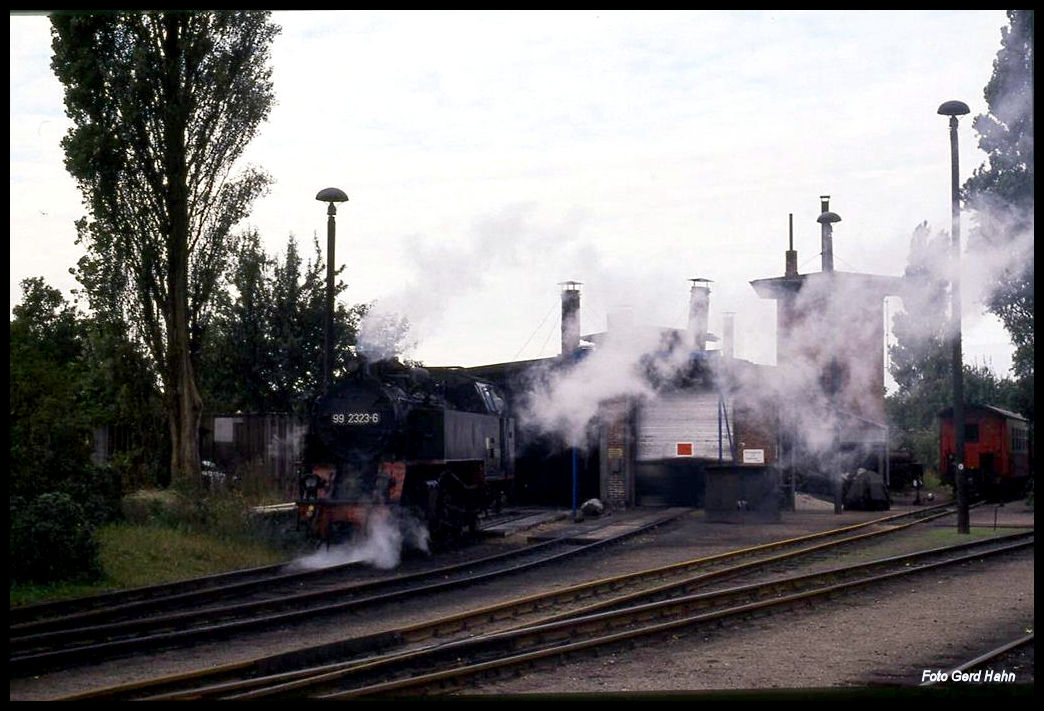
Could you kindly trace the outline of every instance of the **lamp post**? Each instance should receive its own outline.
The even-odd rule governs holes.
[[[333,321],[334,299],[335,224],[336,208],[335,203],[348,201],[347,195],[338,188],[327,188],[320,191],[316,196],[316,200],[328,203],[327,235],[328,239],[327,258],[327,277],[326,304],[324,324],[324,345],[323,378],[322,392],[326,394],[329,388],[333,363]]]
[[[958,521],[957,526],[959,534],[970,534],[967,482],[964,471],[965,451],[965,435],[961,319],[960,282],[960,228],[958,140],[957,134],[958,116],[969,114],[970,110],[966,103],[958,101],[947,101],[940,106],[937,114],[950,116],[949,124],[951,159],[951,205],[952,211],[951,246],[952,253],[951,276],[951,338],[952,344],[953,414],[955,451],[954,472],[957,495]]]
[[[833,473],[834,513],[839,516],[843,511],[843,487],[842,468],[844,464],[841,454],[840,402],[841,376],[841,365],[838,358],[837,327],[836,318],[830,325],[831,353],[827,381],[827,386],[831,400],[833,424]],[[833,276],[834,262],[832,242],[833,224],[841,221],[841,217],[833,212],[829,211],[829,195],[821,195],[821,213],[817,220],[821,227],[821,272]],[[836,281],[830,285],[832,290],[836,290]]]

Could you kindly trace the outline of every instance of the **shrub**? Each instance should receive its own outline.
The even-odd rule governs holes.
[[[91,580],[99,578],[102,572],[98,545],[93,537],[96,528],[83,508],[66,492],[47,492],[28,501],[22,497],[12,497],[10,505],[11,522],[9,574],[13,581],[37,582],[44,583],[57,581],[82,579]]]
[[[121,501],[121,509],[123,516],[128,522],[141,525],[157,525],[174,527],[183,526],[191,526],[197,517],[193,507],[188,498],[172,490],[143,489],[125,496]]]
[[[96,528],[105,523],[112,522],[120,517],[121,484],[119,474],[111,468],[91,466],[80,476],[65,481],[57,489],[71,496],[84,510],[92,526]]]

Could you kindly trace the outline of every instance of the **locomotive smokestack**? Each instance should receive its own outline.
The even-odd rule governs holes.
[[[793,277],[797,276],[797,253],[794,249],[793,244],[793,213],[789,214],[789,248],[785,254],[785,277]]]
[[[723,313],[723,344],[722,348],[724,358],[731,360],[734,356],[734,313],[730,312]]]
[[[829,196],[821,196],[821,214],[816,220],[821,224],[822,256],[822,272],[830,272],[834,271],[832,242],[832,224],[841,221],[841,218],[835,213],[829,211]]]
[[[579,319],[580,297],[579,287],[582,283],[574,281],[562,282],[563,288],[561,298],[562,302],[561,327],[561,349],[562,355],[572,355],[579,349],[580,341],[580,324]]]
[[[711,280],[700,278],[689,279],[693,284],[690,293],[689,327],[693,340],[693,346],[696,351],[706,351],[709,302],[709,289],[708,284]]]

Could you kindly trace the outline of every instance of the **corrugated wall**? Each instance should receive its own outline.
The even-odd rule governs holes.
[[[719,431],[719,394],[715,391],[688,391],[668,394],[641,406],[638,416],[638,434],[636,460],[642,462],[681,458],[696,458],[727,462],[733,461],[728,432],[732,426],[732,412],[722,418]]]
[[[270,482],[277,485],[290,498],[296,496],[297,477],[296,464],[300,458],[307,424],[305,420],[288,415],[274,414],[239,414],[204,416],[202,427],[203,434],[201,445],[203,459],[213,460],[220,469],[232,472],[260,473]]]

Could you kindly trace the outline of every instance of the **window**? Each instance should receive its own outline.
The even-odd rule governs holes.
[[[1028,432],[1026,428],[1016,424],[1011,424],[1011,448],[1012,452],[1025,452],[1028,448]]]
[[[486,384],[476,383],[478,389],[488,412],[496,414],[503,414],[504,402],[495,389]]]
[[[979,440],[979,427],[978,423],[965,424],[965,443],[977,443]]]

